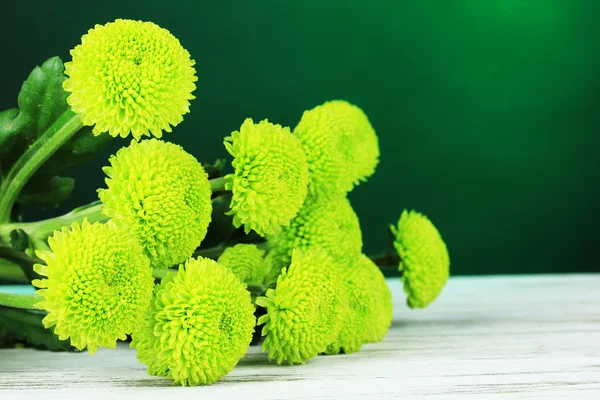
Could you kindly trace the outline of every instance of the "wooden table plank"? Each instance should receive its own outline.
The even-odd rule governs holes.
[[[553,398],[600,399],[600,274],[594,275],[570,275],[471,277],[452,278],[438,300],[427,310],[409,310],[404,304],[405,298],[398,280],[388,280],[394,295],[394,322],[387,337],[380,343],[365,346],[359,353],[337,356],[320,356],[301,366],[280,366],[269,363],[258,347],[252,347],[236,368],[220,382],[208,387],[183,388],[172,386],[168,380],[146,376],[144,365],[137,362],[134,351],[123,345],[114,350],[101,349],[96,355],[46,352],[18,349],[0,350],[0,399],[100,399],[117,396],[129,399],[170,396],[180,399],[229,398],[252,399],[421,398]]]

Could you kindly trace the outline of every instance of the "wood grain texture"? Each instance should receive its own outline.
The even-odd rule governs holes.
[[[114,398],[135,399],[157,398],[196,399],[221,398],[258,399],[416,398],[505,399],[555,398],[600,399],[600,275],[583,275],[488,277],[453,277],[438,300],[426,310],[410,310],[404,305],[405,298],[398,280],[389,280],[394,296],[394,322],[387,337],[381,343],[366,345],[359,353],[339,356],[320,356],[301,366],[279,366],[268,362],[265,355],[254,346],[233,371],[220,382],[208,387],[185,388],[172,386],[168,380],[147,376],[144,365],[137,362],[134,351],[123,345],[114,350],[101,349],[96,355],[42,352],[31,350],[0,350],[0,399],[77,399],[81,400]]]

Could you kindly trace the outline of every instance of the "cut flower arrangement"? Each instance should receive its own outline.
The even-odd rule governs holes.
[[[18,95],[18,108],[0,111],[0,281],[23,282],[38,288],[34,296],[0,292],[0,347],[29,346],[51,350],[86,350],[93,355],[99,347],[114,348],[118,340],[128,340],[150,375],[167,378],[180,385],[214,384],[234,368],[254,340],[274,363],[301,364],[317,356],[358,352],[363,344],[383,340],[392,321],[392,298],[380,267],[399,267],[410,308],[424,308],[438,296],[448,278],[450,261],[444,240],[426,216],[414,211],[403,211],[396,225],[390,227],[390,243],[380,256],[363,255],[360,222],[346,195],[373,174],[379,161],[379,139],[363,110],[343,100],[328,101],[302,113],[294,129],[268,121],[242,120],[239,129],[224,137],[224,145],[231,158],[228,174],[227,160],[199,161],[180,146],[161,139],[187,115],[196,87],[196,73],[191,55],[170,32],[150,22],[119,20],[91,28],[71,52],[72,59],[65,64],[53,57],[32,71]],[[51,209],[69,197],[75,181],[59,175],[67,169],[87,162],[117,137],[131,138],[107,161],[105,187],[98,189],[98,201],[82,206],[63,216],[32,222],[21,222],[19,204]]]

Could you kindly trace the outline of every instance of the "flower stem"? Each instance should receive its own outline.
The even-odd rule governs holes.
[[[213,193],[223,191],[225,190],[225,178],[223,177],[219,177],[214,179],[209,180],[211,187],[211,189]]]
[[[20,295],[0,292],[0,306],[10,307],[13,308],[30,309],[34,310],[37,309],[34,305],[39,302],[43,299],[40,295]]]
[[[0,225],[0,238],[9,244],[10,233],[14,230],[18,229],[24,231],[31,238],[35,240],[45,241],[48,237],[52,235],[55,230],[60,230],[62,227],[71,225],[74,222],[81,222],[86,217],[90,223],[98,221],[104,221],[109,218],[102,213],[102,203],[96,201],[87,205],[77,208],[66,214],[56,217],[40,221],[24,223],[12,223]]]
[[[10,170],[0,186],[0,224],[9,222],[12,209],[21,191],[28,181],[53,154],[76,133],[84,126],[79,115],[74,113],[69,109],[36,140],[20,157]]]

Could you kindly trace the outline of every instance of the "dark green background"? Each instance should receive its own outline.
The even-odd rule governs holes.
[[[448,241],[454,274],[600,271],[598,223],[599,218],[600,92],[600,0],[344,1],[340,0],[280,1],[112,1],[86,2],[69,0],[56,2],[25,2],[2,7],[0,29],[2,44],[0,75],[0,108],[14,107],[20,85],[34,66],[57,54],[65,61],[81,36],[96,23],[105,23],[119,17],[154,21],[174,33],[197,61],[199,81],[191,112],[167,139],[181,144],[198,158],[212,160],[225,155],[221,138],[237,128],[246,116],[294,126],[303,110],[338,97],[362,106],[380,136],[382,155],[377,175],[351,193],[351,200],[362,222],[366,252],[377,252],[386,241],[386,224],[395,222],[403,208],[414,208],[428,214]],[[55,214],[95,198],[95,189],[104,183],[100,167],[124,141],[116,140],[97,162],[72,172],[78,180],[74,198]],[[26,218],[52,215],[26,210]]]

